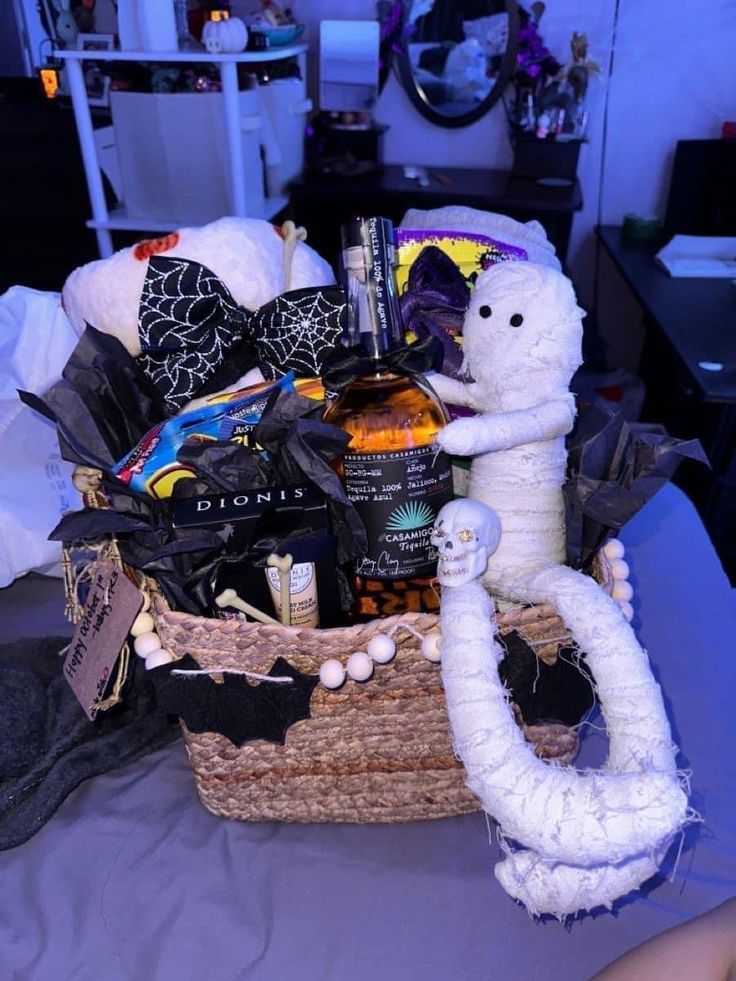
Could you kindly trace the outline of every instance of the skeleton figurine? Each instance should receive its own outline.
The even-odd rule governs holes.
[[[432,380],[442,399],[474,407],[480,415],[450,423],[437,438],[447,452],[473,456],[468,494],[474,501],[453,501],[438,514],[433,540],[439,551],[439,576],[444,588],[441,602],[442,667],[448,712],[456,749],[465,764],[469,785],[506,835],[526,850],[506,848],[507,856],[495,871],[504,888],[535,914],[550,913],[559,916],[611,903],[653,875],[675,835],[688,820],[687,795],[680,783],[668,719],[646,656],[617,604],[591,578],[563,565],[565,544],[562,487],[566,466],[565,437],[574,423],[574,402],[567,385],[580,360],[581,322],[571,283],[557,270],[533,264],[504,262],[479,275],[464,325],[464,367],[473,380],[467,384],[437,376]],[[495,608],[478,575],[494,595],[529,604],[552,604],[587,657],[609,732],[609,755],[603,770],[580,773],[536,760],[510,713],[496,667],[501,655],[495,636]]]

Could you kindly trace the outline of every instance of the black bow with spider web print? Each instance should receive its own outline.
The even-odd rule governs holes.
[[[187,259],[152,256],[149,261],[139,309],[139,333],[142,350],[138,363],[164,397],[170,410],[177,411],[203,388],[235,348],[244,345],[254,346],[261,371],[268,380],[280,377],[292,369],[300,376],[319,377],[324,359],[340,338],[344,301],[343,291],[337,286],[311,287],[285,293],[253,312],[238,305],[221,279],[205,266]]]
[[[263,306],[251,316],[250,329],[259,354],[259,366],[266,379],[273,380],[293,369],[298,376],[320,376],[325,359],[334,349],[342,334],[342,321],[346,308],[344,291],[337,286],[303,288],[285,293]]]

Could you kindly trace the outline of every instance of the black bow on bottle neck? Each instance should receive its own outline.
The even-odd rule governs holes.
[[[360,344],[349,348],[338,346],[324,359],[322,375],[323,385],[328,392],[339,392],[358,377],[375,374],[377,369],[383,369],[399,375],[411,376],[441,369],[444,353],[442,344],[436,336],[428,336],[409,344],[401,347],[385,355],[378,361],[368,356]]]

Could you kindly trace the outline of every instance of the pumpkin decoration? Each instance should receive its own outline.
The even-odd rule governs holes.
[[[236,53],[244,50],[248,42],[248,31],[244,22],[236,17],[230,17],[226,19],[216,21],[212,20],[206,22],[203,29],[201,40],[209,54],[230,53]]]

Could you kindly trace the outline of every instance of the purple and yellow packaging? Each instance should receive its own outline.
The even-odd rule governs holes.
[[[425,247],[434,246],[442,250],[457,266],[471,287],[480,272],[501,261],[521,261],[529,259],[527,253],[524,249],[500,241],[479,233],[459,232],[449,230],[405,229],[396,229],[396,240],[398,265],[396,271],[398,285],[400,293],[406,289],[410,268]]]
[[[152,428],[127,455],[113,467],[113,473],[124,483],[139,492],[147,493],[157,499],[169,498],[177,480],[196,476],[191,468],[177,460],[177,452],[186,441],[232,441],[250,445],[251,434],[260,420],[264,408],[271,395],[279,389],[294,391],[293,374],[289,373],[275,382],[262,384],[226,395],[216,396],[205,405],[167,420]]]
[[[480,273],[501,262],[528,260],[528,253],[522,248],[513,246],[478,232],[426,229],[397,229],[396,234],[397,276],[404,327],[409,341],[432,334],[441,341],[444,351],[443,372],[451,377],[459,377],[462,364],[462,326],[470,295]]]

